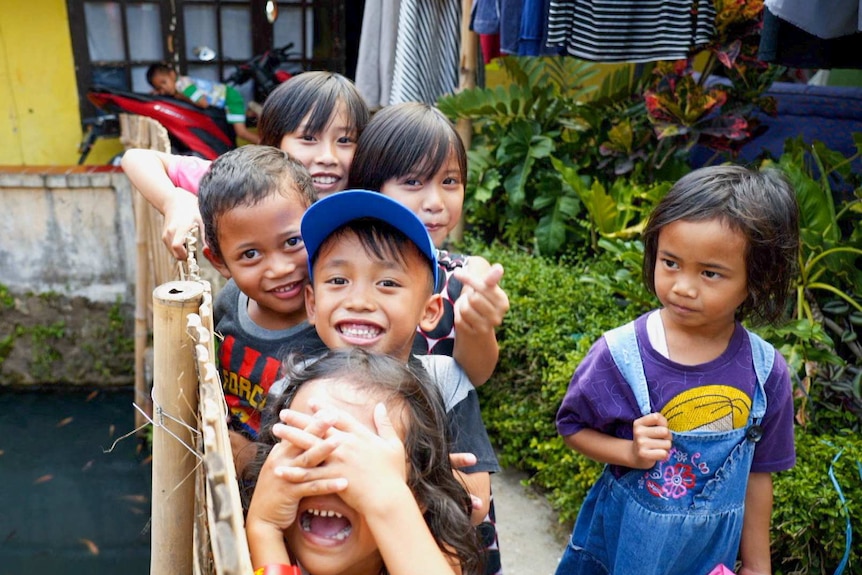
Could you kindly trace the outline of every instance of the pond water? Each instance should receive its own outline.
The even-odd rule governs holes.
[[[125,575],[145,575],[149,573],[150,531],[151,467],[146,453],[140,452],[141,441],[134,435],[122,440],[111,450],[114,441],[135,428],[132,390],[110,391],[11,391],[0,388],[0,509],[0,575],[28,573],[61,573],[68,575],[103,573],[121,573]]]

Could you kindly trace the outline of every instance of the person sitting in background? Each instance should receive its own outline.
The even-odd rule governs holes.
[[[246,126],[246,104],[241,94],[233,87],[226,84],[209,81],[204,79],[178,75],[176,71],[167,64],[160,63],[151,65],[148,69],[146,74],[147,80],[154,89],[156,94],[174,97],[189,102],[198,107],[205,109],[211,106],[225,109],[227,121],[233,126],[237,136],[253,144],[260,144],[260,137]]]

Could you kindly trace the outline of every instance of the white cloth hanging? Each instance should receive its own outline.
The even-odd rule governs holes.
[[[418,101],[434,105],[440,96],[454,92],[458,86],[460,59],[460,32],[461,2],[457,0],[402,0],[398,22],[398,34],[389,104],[412,101]]]
[[[375,109],[388,105],[394,68],[399,16],[401,0],[366,0],[363,16],[356,70],[356,86],[370,108]]]

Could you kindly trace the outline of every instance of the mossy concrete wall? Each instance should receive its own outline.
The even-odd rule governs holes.
[[[133,325],[135,270],[134,221],[131,186],[123,173],[117,168],[0,167],[0,276],[0,386],[61,385],[127,385],[133,381]]]

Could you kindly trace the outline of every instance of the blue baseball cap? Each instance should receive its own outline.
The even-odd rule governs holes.
[[[350,222],[365,218],[377,219],[393,227],[405,235],[429,261],[435,287],[438,279],[438,266],[435,246],[424,224],[413,212],[402,204],[380,193],[364,190],[347,190],[334,193],[312,204],[305,213],[301,221],[301,234],[307,251],[309,279],[313,279],[312,265],[322,244],[335,231]]]

